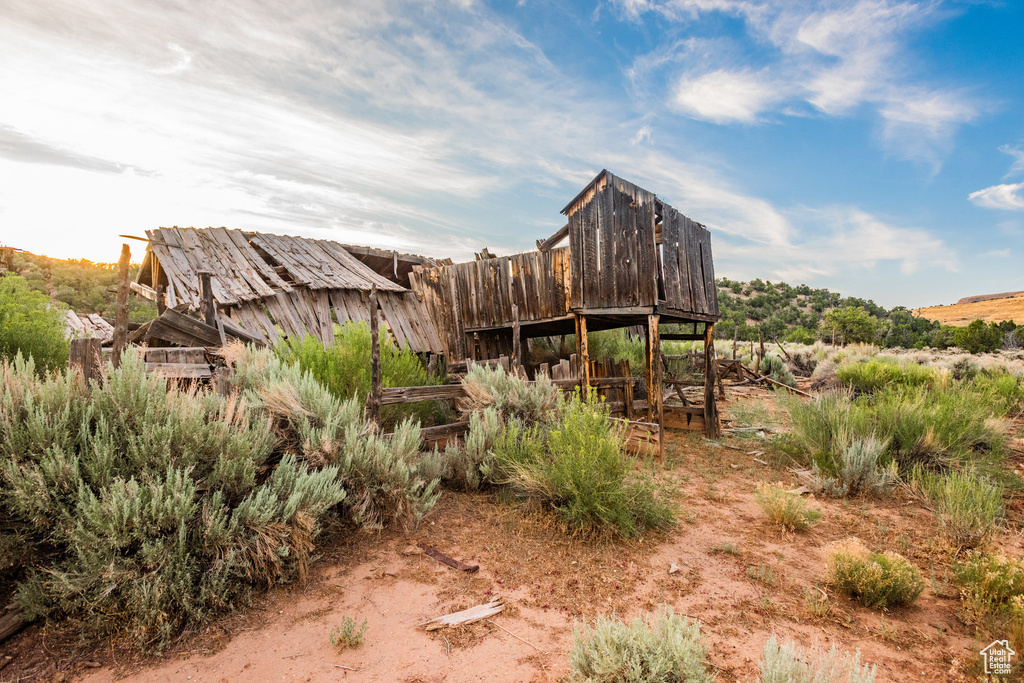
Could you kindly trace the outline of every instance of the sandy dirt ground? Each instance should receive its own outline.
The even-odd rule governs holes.
[[[667,458],[656,470],[679,495],[680,522],[673,530],[628,543],[568,538],[550,513],[504,502],[494,493],[447,493],[416,530],[368,534],[328,528],[322,553],[308,585],[274,588],[248,609],[189,634],[161,656],[149,656],[114,643],[80,649],[71,635],[36,626],[0,647],[0,657],[13,656],[1,680],[162,681],[365,681],[436,682],[565,680],[574,624],[606,613],[629,619],[664,604],[700,621],[718,681],[754,681],[762,645],[772,633],[808,648],[837,646],[877,665],[879,681],[975,681],[982,648],[993,634],[973,636],[958,617],[958,599],[934,518],[903,490],[886,500],[811,500],[824,514],[822,522],[808,533],[788,533],[768,523],[752,497],[758,483],[775,480],[794,487],[801,483],[783,462],[762,465],[761,441],[728,438],[728,447],[712,445],[696,433],[668,432]],[[901,551],[923,572],[928,586],[915,606],[878,613],[855,604],[822,584],[825,546],[853,534],[873,547]],[[504,597],[507,609],[489,620],[458,628],[428,632],[418,626],[431,618],[488,601]],[[369,624],[362,647],[338,650],[329,643],[331,630],[347,616]],[[1012,555],[1024,554],[1019,508],[999,543]],[[425,545],[481,568],[473,574],[452,569],[421,553]]]

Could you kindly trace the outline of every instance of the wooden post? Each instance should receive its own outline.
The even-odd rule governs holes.
[[[366,406],[367,419],[380,426],[381,371],[378,313],[377,290],[375,284],[371,286],[369,303],[371,343],[371,389]]]
[[[158,316],[163,314],[166,309],[166,286],[160,283],[156,288],[156,303]]]
[[[659,331],[660,315],[648,315],[647,350],[646,358],[647,364],[648,400],[648,422],[656,422],[659,426],[659,458],[664,458],[663,418],[662,375],[662,356]]]
[[[582,383],[582,394],[584,398],[588,395],[590,386],[591,376],[591,371],[588,344],[588,338],[586,318],[584,315],[576,314],[576,331],[577,353],[580,371],[579,376]]]
[[[118,265],[118,282],[116,300],[115,320],[111,358],[114,367],[118,367],[121,355],[127,345],[128,329],[128,293],[130,288],[129,279],[130,250],[128,244],[123,244]]]
[[[71,340],[70,347],[69,364],[81,370],[83,377],[87,380],[100,378],[101,341],[96,338],[81,338]]]
[[[200,294],[202,301],[205,324],[212,326],[216,326],[216,308],[213,295],[212,284],[212,274],[208,271],[202,271],[199,273],[200,281]]]
[[[634,396],[634,390],[632,381],[627,381],[623,387],[624,415],[627,420],[632,420],[634,416],[633,408]],[[628,360],[624,360],[619,363],[620,373],[623,377],[630,378],[631,374],[630,366]]]
[[[715,393],[715,385],[717,374],[714,341],[713,324],[708,323],[705,328],[704,340],[705,344],[705,370],[704,405],[705,435],[710,439],[718,439],[721,435],[721,427]]]
[[[512,330],[513,340],[512,361],[513,367],[518,371],[522,369],[523,365],[522,359],[521,334],[519,319],[519,312],[517,304],[512,304]]]
[[[737,357],[737,352],[738,330],[738,325],[734,325],[734,334],[732,354],[732,358],[734,361]]]
[[[754,369],[759,375],[761,373],[760,364],[764,357],[764,347],[762,335],[760,326],[758,326],[758,343],[759,345],[757,357],[757,362]]]

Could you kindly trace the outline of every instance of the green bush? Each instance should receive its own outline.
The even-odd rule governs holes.
[[[813,463],[814,479],[814,487],[816,491],[836,496],[854,496],[862,493],[879,494],[889,490],[898,480],[894,462],[887,467],[882,465],[886,443],[871,436],[863,439],[855,439],[845,448],[829,473],[825,472],[818,462]]]
[[[280,339],[275,347],[276,355],[286,362],[296,364],[339,399],[357,398],[363,405],[371,388],[371,336],[369,328],[365,323],[347,322],[337,330],[334,342],[326,347],[314,337],[308,336],[298,339]],[[407,348],[401,349],[396,346],[385,328],[380,326],[381,383],[385,387],[423,386],[439,383],[438,378],[429,377],[419,358]],[[413,417],[423,422],[433,419],[438,408],[435,401],[381,406],[381,417],[384,427],[389,430],[406,418]]]
[[[913,479],[934,506],[936,515],[948,540],[957,547],[974,548],[986,545],[1000,526],[1004,512],[1002,487],[973,472],[953,471],[945,474],[929,472],[921,469],[915,471]]]
[[[755,500],[770,521],[791,531],[806,531],[819,521],[822,515],[820,510],[808,508],[807,503],[800,495],[788,492],[775,485],[761,484],[755,492]]]
[[[924,583],[919,571],[900,555],[892,552],[880,553],[871,553],[859,539],[851,538],[831,544],[826,559],[826,581],[844,593],[873,609],[883,609],[889,606],[911,605],[923,591]]]
[[[333,646],[340,650],[347,648],[354,648],[362,645],[365,633],[367,629],[367,621],[365,618],[360,627],[357,629],[355,620],[348,616],[344,616],[340,627],[334,627],[330,634],[330,641]]]
[[[571,680],[581,683],[709,683],[714,680],[708,671],[707,659],[708,649],[701,638],[699,622],[675,614],[671,607],[662,607],[647,620],[640,617],[628,624],[599,615],[594,627],[575,626],[572,648],[569,653]]]
[[[272,352],[246,350],[240,346],[224,351],[235,362],[238,393],[226,398],[195,390],[169,389],[167,381],[147,374],[138,352],[129,349],[117,370],[107,365],[103,382],[86,383],[75,370],[37,378],[31,361],[0,365],[0,514],[29,545],[44,549],[17,588],[16,601],[27,617],[66,618],[77,624],[86,637],[122,632],[141,644],[163,648],[181,629],[245,604],[254,588],[305,577],[322,517],[337,507],[365,529],[417,520],[435,503],[437,482],[422,479],[418,457],[419,427],[412,422],[401,423],[393,437],[382,436],[364,422],[357,400],[340,401],[296,366],[281,362]]]
[[[612,529],[627,538],[649,528],[663,528],[673,524],[674,518],[671,506],[657,496],[653,478],[638,476],[634,471],[634,460],[624,453],[621,432],[609,421],[607,406],[595,400],[593,392],[587,401],[577,395],[562,404],[556,421],[544,432],[526,432],[520,423],[510,422],[505,429],[515,430],[498,441],[494,459],[502,480],[516,495],[541,501],[555,509],[571,529],[583,533]],[[544,448],[538,447],[538,440],[543,440]]]
[[[761,361],[759,367],[760,373],[781,384],[790,387],[796,387],[796,379],[781,358],[775,355],[767,354]]]
[[[961,598],[965,621],[971,625],[992,627],[998,625],[992,622],[1013,619],[1019,624],[1024,624],[1024,561],[1000,555],[986,555],[973,551],[954,566],[954,573],[961,590]]]
[[[31,290],[23,278],[16,276],[0,277],[0,358],[12,360],[20,353],[24,357],[33,359],[38,370],[44,372],[63,367],[68,362],[69,343],[65,335],[65,321],[63,311],[51,305],[47,296]]]
[[[983,320],[975,320],[965,327],[955,328],[953,335],[954,344],[958,347],[973,354],[994,352],[1002,346],[1004,333],[996,323],[985,324]]]
[[[842,364],[837,369],[836,373],[839,380],[859,393],[874,393],[882,389],[893,386],[919,386],[929,384],[933,378],[933,371],[921,365],[897,362],[893,360],[875,358],[867,361]]]
[[[828,652],[806,653],[793,643],[779,644],[774,632],[764,646],[759,664],[760,672],[758,683],[857,683],[874,683],[876,676],[875,666],[861,665],[859,649],[853,656],[842,655],[834,645]]]
[[[467,373],[462,383],[467,395],[461,405],[466,411],[475,412],[493,406],[502,422],[513,417],[532,423],[548,420],[551,412],[557,405],[560,395],[559,390],[546,375],[539,375],[535,383],[515,374],[506,372],[501,366],[491,368],[475,363]]]
[[[253,587],[304,576],[321,515],[345,497],[337,467],[313,471],[289,453],[273,468],[268,467],[275,440],[266,417],[233,399],[167,388],[167,381],[147,375],[138,354],[127,352],[119,369],[106,368],[105,382],[85,384],[75,371],[36,380],[31,363],[4,364],[0,425],[0,512],[14,520],[33,541],[50,549],[44,561],[19,583],[15,599],[26,617],[69,618],[88,636],[123,631],[141,644],[163,646],[185,626],[245,603]]]
[[[792,422],[792,429],[785,439],[795,452],[804,456],[808,464],[817,464],[822,471],[831,474],[838,473],[838,456],[849,447],[856,435],[865,431],[861,412],[856,409],[848,392],[825,392],[808,401],[791,398],[785,402]]]

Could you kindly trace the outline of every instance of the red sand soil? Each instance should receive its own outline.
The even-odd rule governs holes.
[[[878,681],[959,681],[976,677],[982,639],[973,637],[958,617],[956,588],[947,582],[950,552],[941,547],[934,518],[903,491],[888,500],[813,500],[824,513],[823,522],[807,533],[787,533],[768,523],[752,498],[758,482],[781,481],[789,488],[800,483],[784,465],[760,465],[759,441],[727,440],[739,450],[711,446],[696,434],[669,432],[666,461],[659,472],[680,493],[681,520],[675,529],[628,543],[568,538],[550,514],[501,502],[490,493],[446,493],[434,511],[412,532],[357,533],[344,529],[328,529],[322,555],[308,585],[275,588],[242,613],[218,621],[184,639],[162,656],[147,656],[116,645],[78,651],[69,636],[36,626],[0,647],[0,655],[14,655],[1,680],[164,681],[374,681],[429,682],[565,680],[574,623],[608,613],[629,620],[664,603],[701,622],[718,682],[755,680],[761,648],[772,632],[803,646],[860,650],[863,660],[878,665]],[[914,606],[880,613],[859,606],[821,585],[824,547],[853,534],[873,547],[897,550],[907,556],[932,582]],[[417,625],[437,616],[485,602],[496,596],[506,599],[506,610],[486,622],[428,633]],[[362,647],[338,650],[329,643],[330,632],[346,616],[369,622]],[[419,552],[424,544],[481,568],[476,574],[460,573]],[[1014,510],[1015,520],[1001,540],[1005,551],[1021,556],[1020,510]],[[828,594],[828,615],[813,615],[806,596],[818,596]]]

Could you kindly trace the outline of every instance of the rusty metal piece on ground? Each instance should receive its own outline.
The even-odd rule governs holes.
[[[444,564],[461,571],[472,573],[479,570],[479,565],[468,565],[449,557],[429,546],[423,546],[423,553]]]

